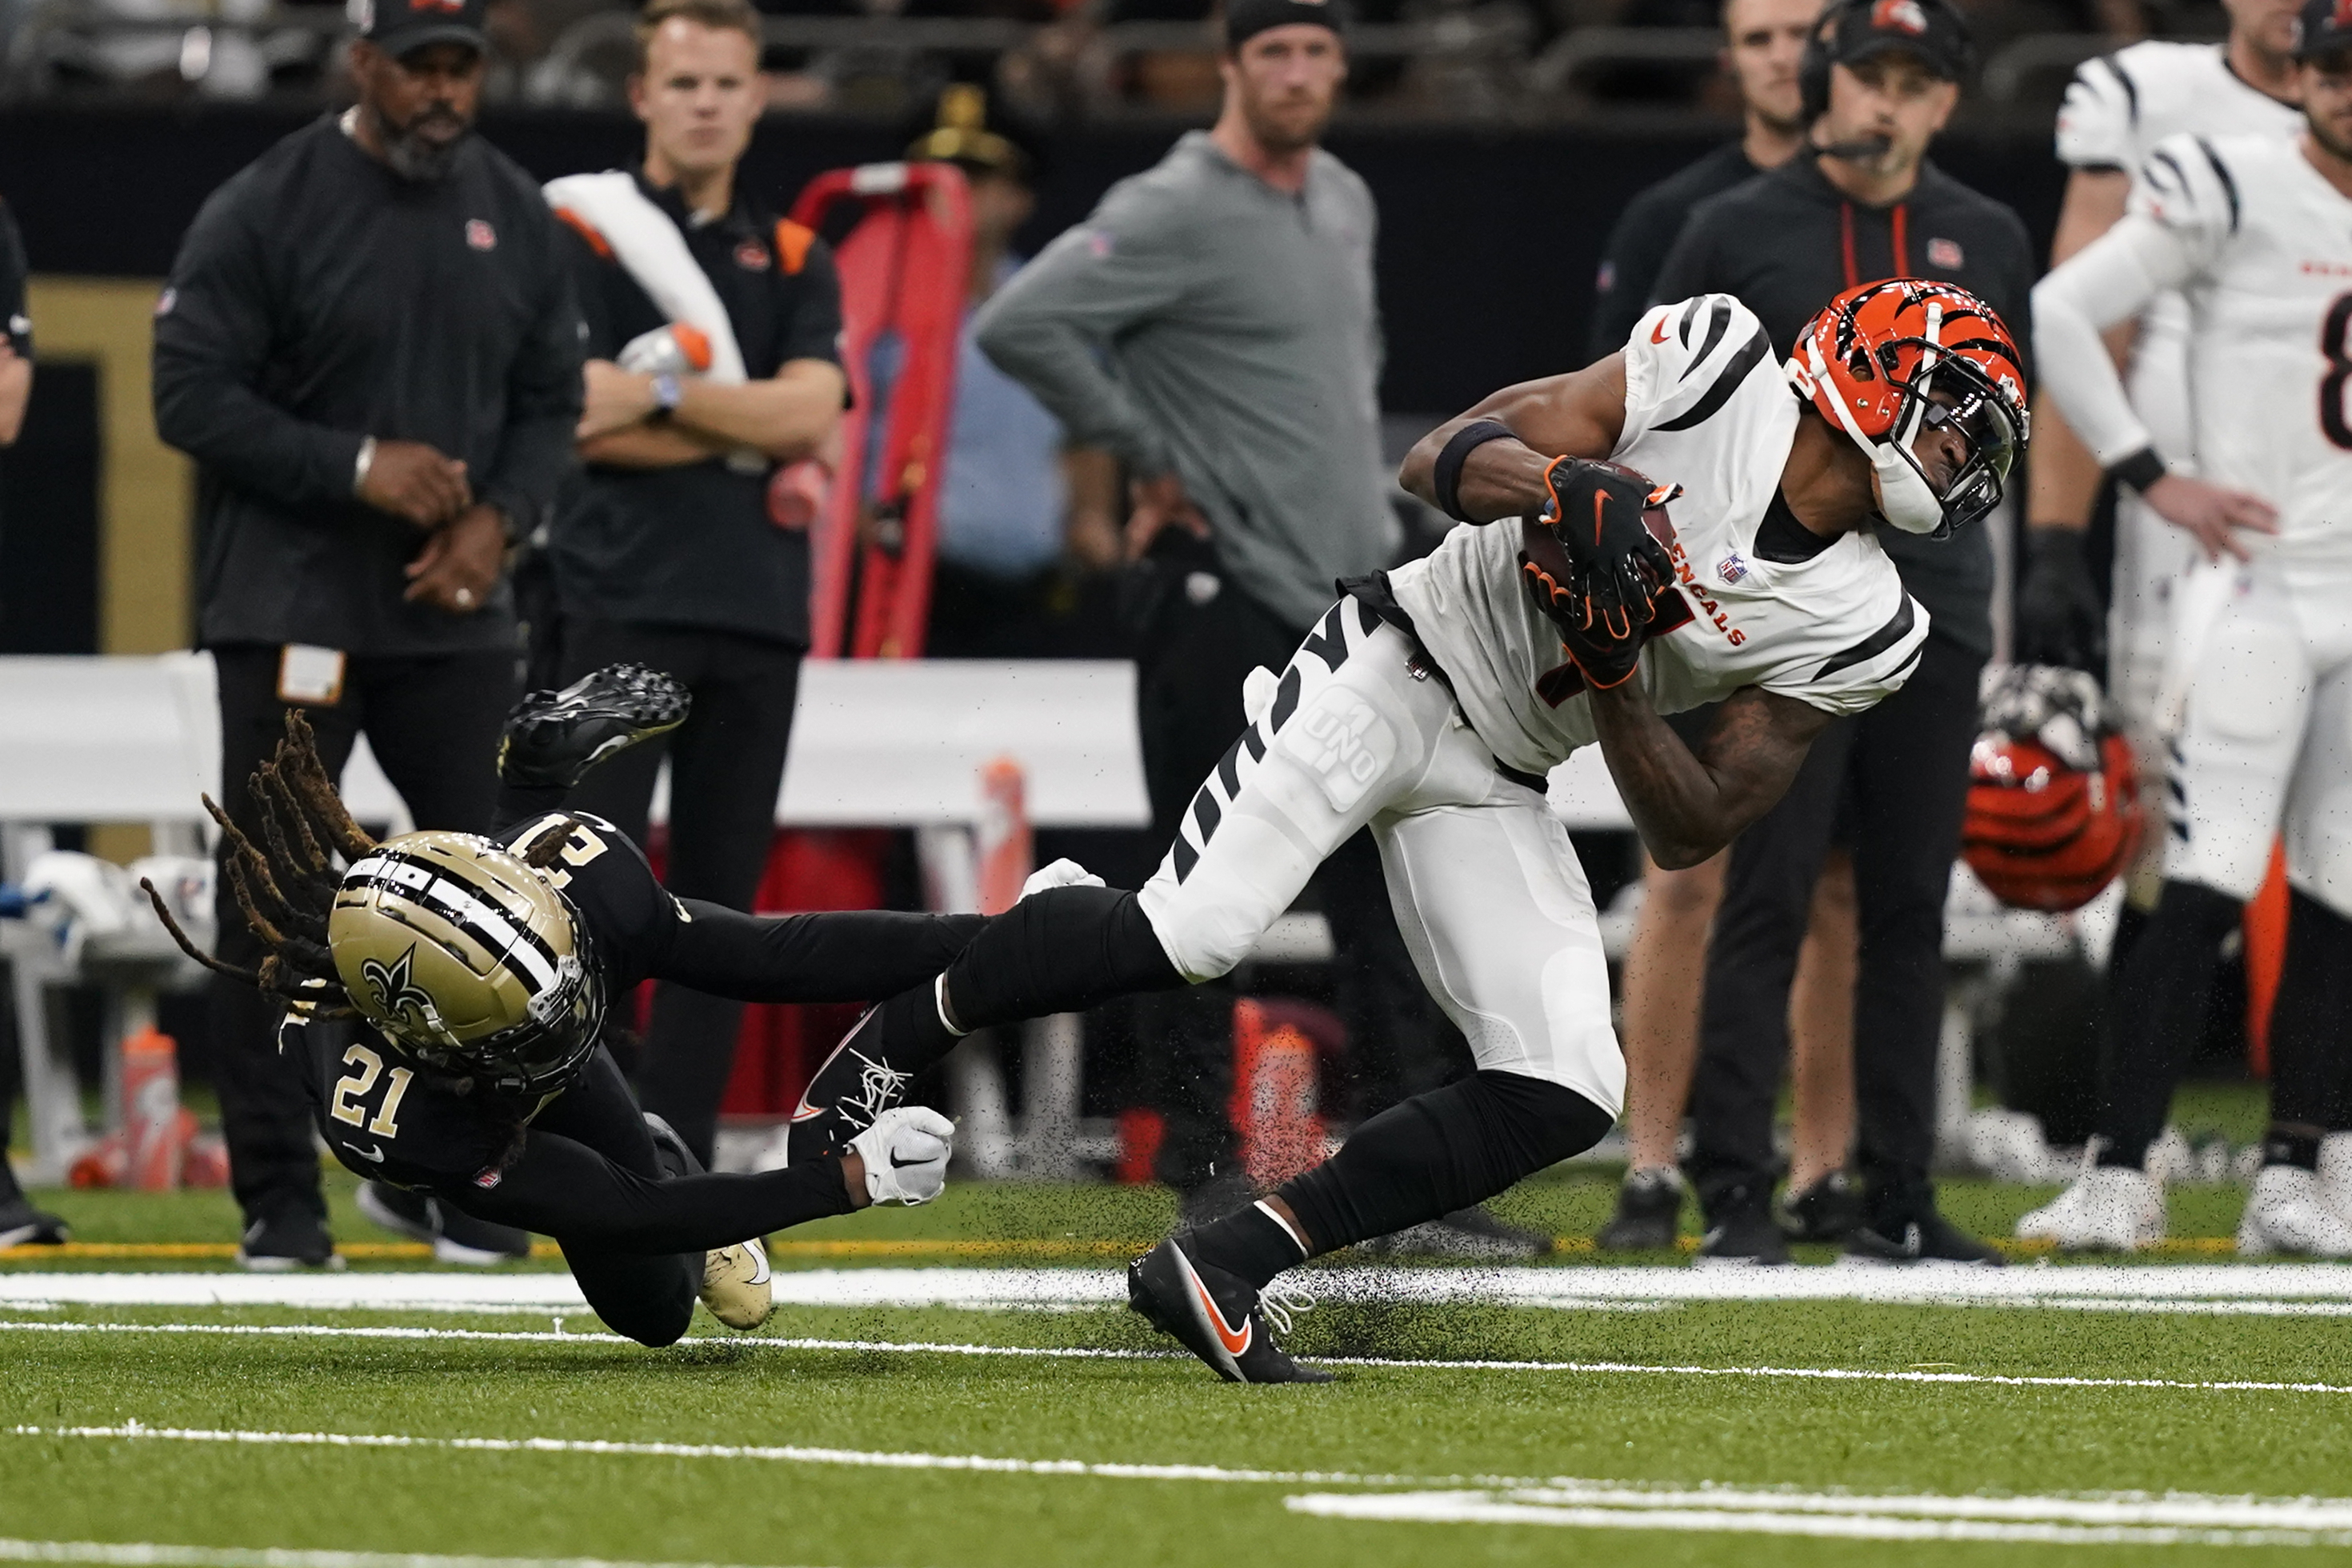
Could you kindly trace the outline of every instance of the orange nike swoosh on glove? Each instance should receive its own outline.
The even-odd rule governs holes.
[[[1653,331],[1650,341],[1654,345],[1661,344],[1665,341],[1667,319],[1662,316]]]
[[[1206,1308],[1214,1331],[1227,1351],[1236,1356],[1247,1351],[1252,1338],[1253,1325],[1246,1317],[1241,1329],[1237,1331],[1228,1327],[1218,1306],[1203,1283],[1188,1269],[1188,1277],[1202,1305]]]

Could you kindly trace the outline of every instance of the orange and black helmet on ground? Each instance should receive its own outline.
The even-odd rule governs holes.
[[[2103,723],[2096,684],[2087,674],[2048,667],[2018,666],[1988,674],[1984,728],[1972,751],[1963,834],[1963,858],[1987,889],[2009,906],[2050,912],[2065,912],[2084,906],[2129,865],[2139,848],[2144,817],[2137,764],[2128,742]]]
[[[1804,328],[1786,367],[1790,382],[1822,416],[1850,437],[1873,462],[1882,515],[1903,531],[1942,537],[1993,510],[2030,434],[2023,358],[2009,331],[1990,306],[1969,291],[1947,282],[1906,278],[1863,284],[1840,294]],[[1967,441],[1969,456],[1941,489],[1930,480],[1911,447],[1923,427],[1955,426]]]

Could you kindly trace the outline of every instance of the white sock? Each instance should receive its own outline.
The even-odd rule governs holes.
[[[943,972],[935,977],[934,987],[935,1010],[943,1027],[952,1036],[958,1038],[965,1037],[971,1031],[957,1026],[950,1016],[945,995],[945,975]]]

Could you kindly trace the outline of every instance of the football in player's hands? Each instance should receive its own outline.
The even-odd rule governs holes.
[[[1654,486],[1648,478],[1621,465],[1565,457],[1553,459],[1544,474],[1548,498],[1539,520],[1562,546],[1575,570],[1573,588],[1588,603],[1590,620],[1623,621],[1635,630],[1649,620],[1654,593],[1674,581],[1673,561],[1662,540],[1669,534],[1664,509],[1680,488]],[[1572,585],[1555,573],[1555,580],[1567,587]]]
[[[849,1141],[849,1147],[862,1158],[868,1199],[875,1204],[918,1205],[937,1197],[943,1189],[953,1145],[954,1125],[948,1118],[929,1107],[900,1107],[882,1111],[866,1130]]]
[[[1646,602],[1639,622],[1620,612],[1604,611],[1596,605],[1588,586],[1589,569],[1571,560],[1551,531],[1533,520],[1523,520],[1519,562],[1521,580],[1537,609],[1552,622],[1565,648],[1592,688],[1604,689],[1622,683],[1634,671],[1651,617]]]

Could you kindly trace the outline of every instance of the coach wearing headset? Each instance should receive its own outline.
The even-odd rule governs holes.
[[[1935,1061],[1942,1009],[1942,913],[1964,806],[1979,669],[1991,653],[1992,557],[1986,526],[1941,541],[1881,529],[1877,535],[1933,626],[1919,665],[1897,697],[1823,733],[1783,801],[1735,843],[1708,957],[1693,1110],[1696,1141],[1690,1168],[1708,1223],[1707,1257],[1785,1263],[1788,1250],[1770,1213],[1772,1113],[1787,1046],[1787,998],[1815,880],[1832,836],[1843,822],[1853,838],[1859,938],[1854,1047],[1864,1215],[1847,1243],[1852,1253],[1888,1260],[1998,1261],[1995,1254],[1938,1215],[1927,1173],[1933,1140]],[[2024,342],[2034,263],[2023,225],[2010,208],[1968,189],[1926,163],[1926,150],[1955,109],[1972,53],[1966,23],[1948,0],[1846,0],[1822,17],[1801,72],[1812,152],[1695,208],[1653,289],[1662,301],[1715,290],[1734,294],[1759,316],[1782,356],[1820,306],[1844,288],[1890,276],[1949,279],[1984,298]],[[1702,571],[1745,571],[1738,561],[1702,563]]]

